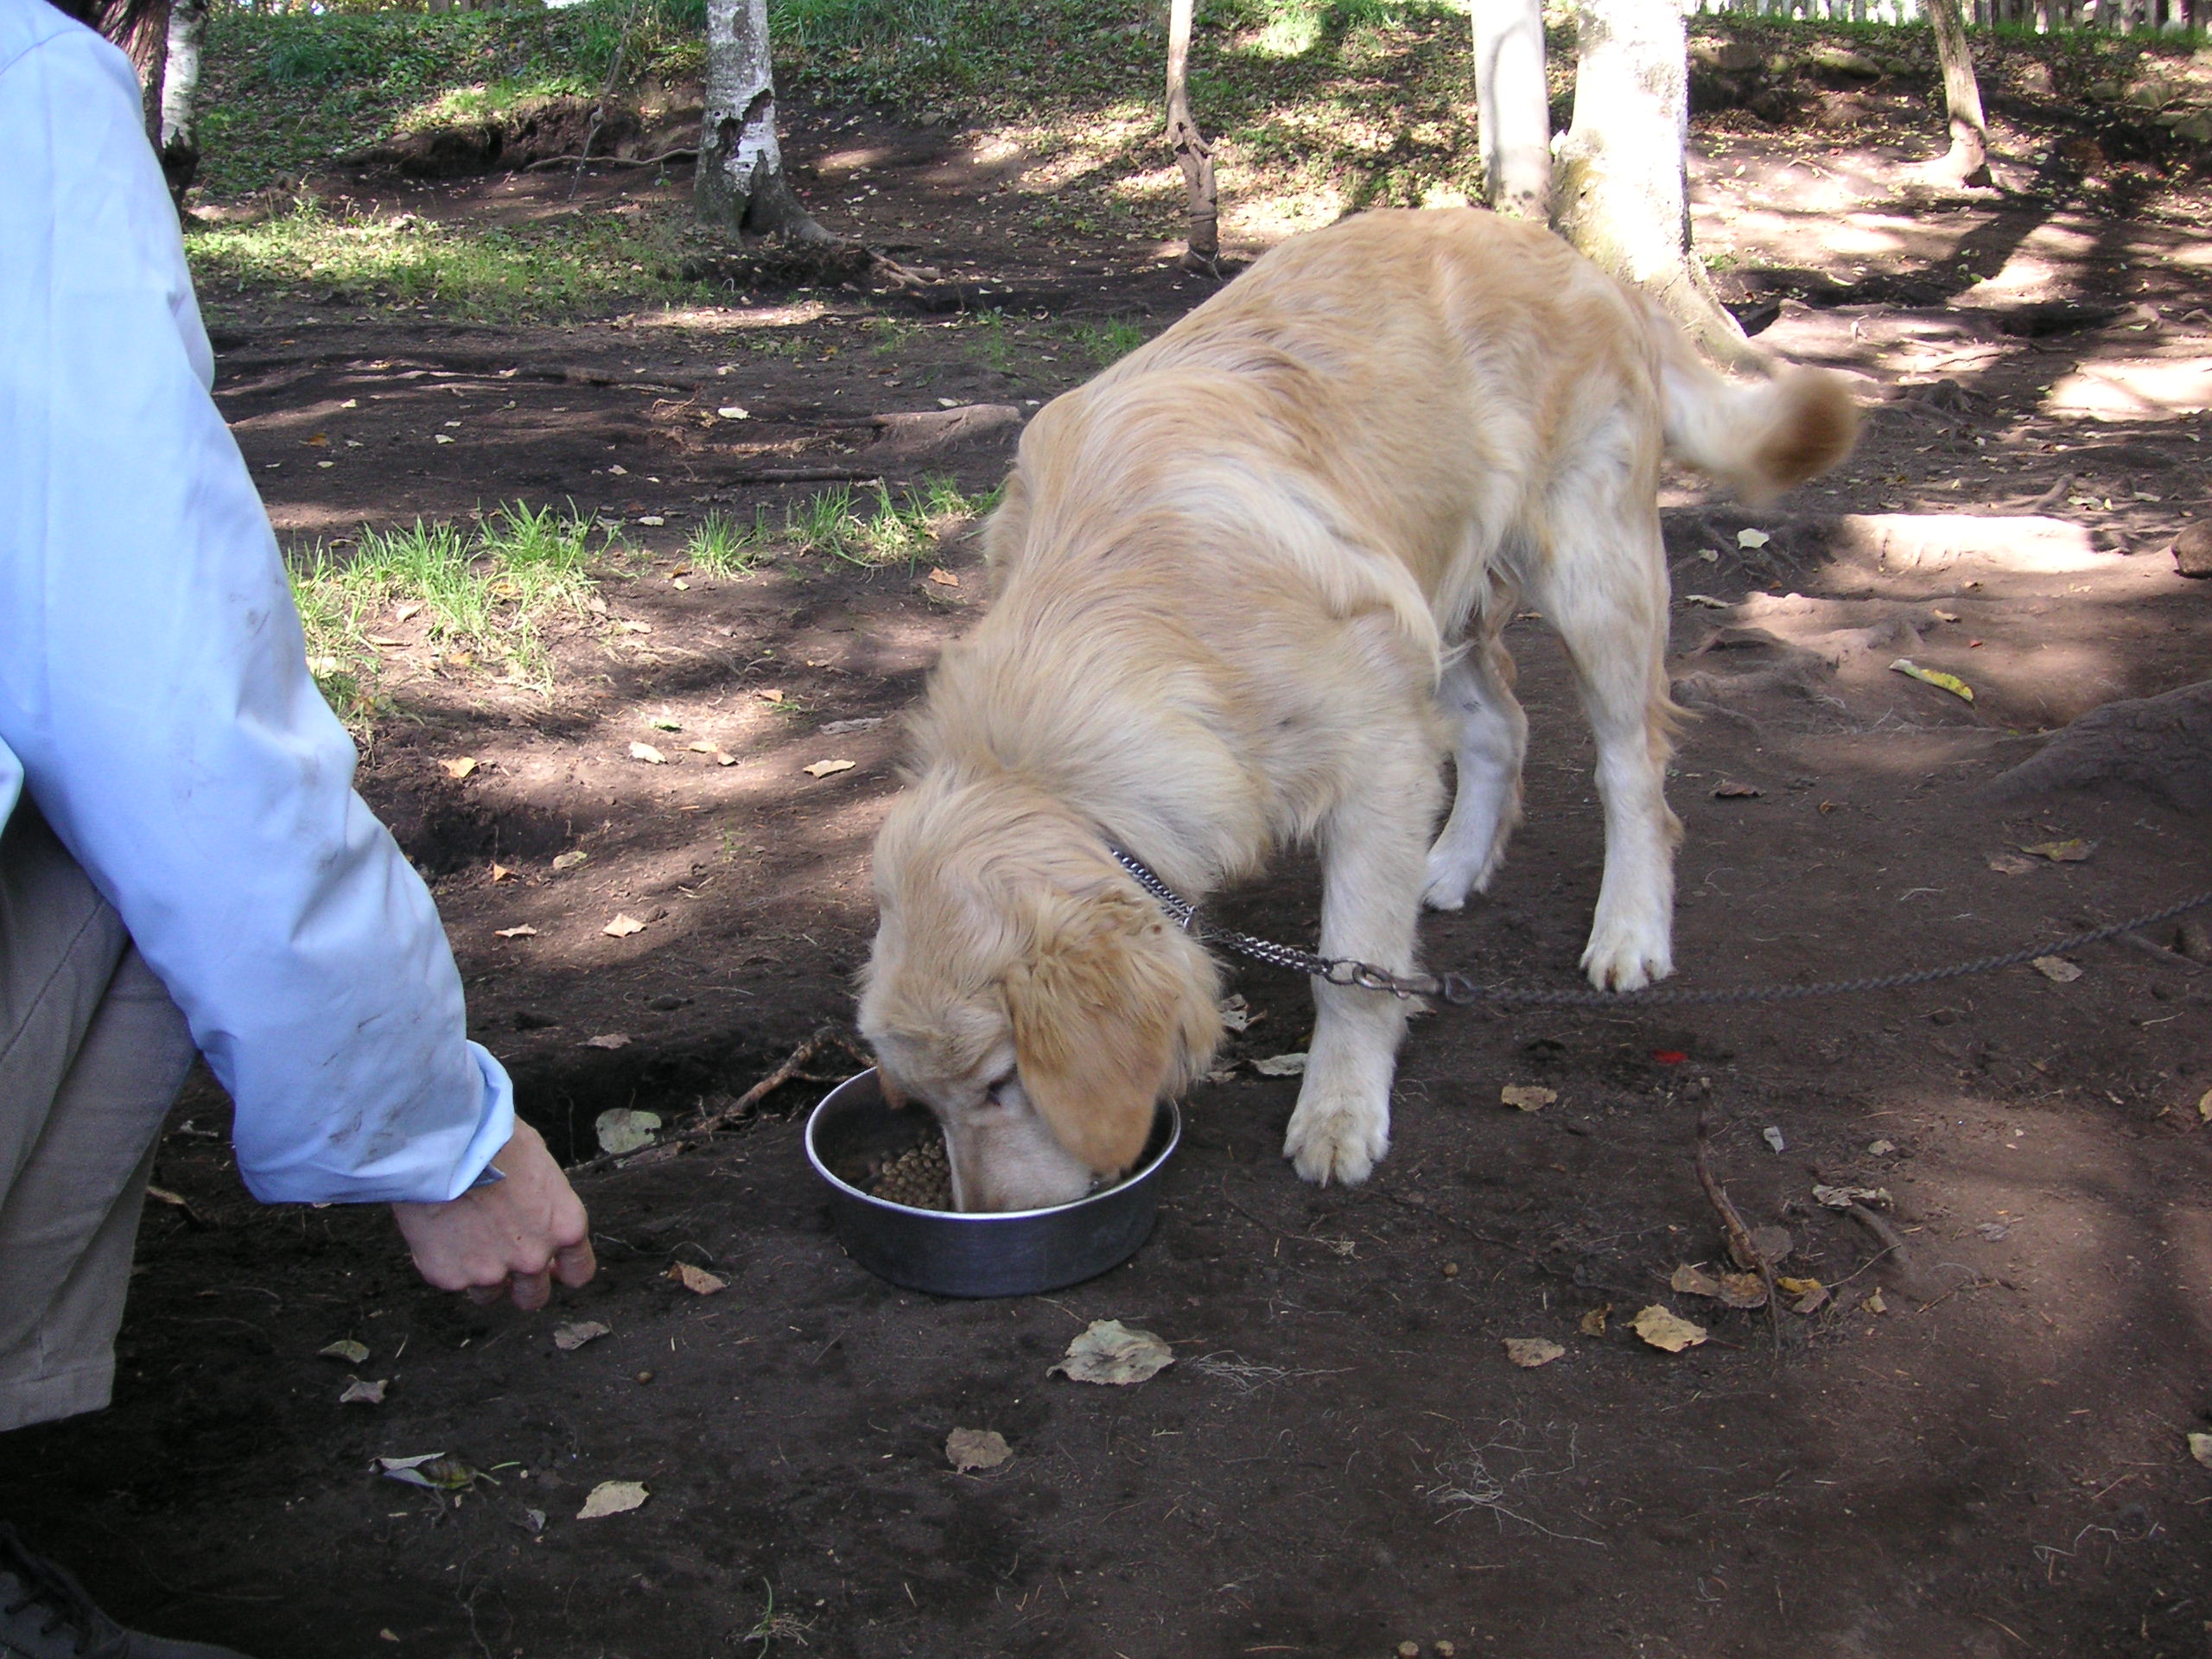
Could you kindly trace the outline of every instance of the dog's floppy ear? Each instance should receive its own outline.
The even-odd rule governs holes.
[[[1022,1090],[1063,1147],[1101,1176],[1118,1174],[1137,1160],[1148,1137],[1158,1098],[1183,1087],[1193,1071],[1207,1065],[1220,1035],[1213,964],[1194,942],[1168,926],[1151,901],[1109,892],[1077,898],[1055,893],[1035,917],[1034,949],[1008,973],[1005,990]]]

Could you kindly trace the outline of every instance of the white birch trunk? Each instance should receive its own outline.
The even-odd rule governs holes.
[[[1188,202],[1188,229],[1185,264],[1211,273],[1218,273],[1218,213],[1217,187],[1211,147],[1196,123],[1188,103],[1187,69],[1193,22],[1194,0],[1171,0],[1166,101],[1166,119],[1169,144],[1185,176]]]
[[[203,44],[207,19],[207,0],[173,0],[168,35],[166,67],[162,86],[158,147],[163,170],[173,196],[180,207],[196,172],[200,154],[196,130],[196,99],[201,72]]]
[[[1676,0],[1579,0],[1578,67],[1572,124],[1555,148],[1551,219],[1559,232],[1603,269],[1649,293],[1711,356],[1732,365],[1761,363],[1693,255],[1687,184],[1688,67],[1686,29]]]
[[[1478,101],[1478,141],[1485,199],[1492,209],[1517,217],[1541,219],[1546,215],[1551,185],[1551,148],[1541,0],[1471,0]]]
[[[766,0],[709,0],[703,128],[695,182],[695,205],[702,220],[732,235],[783,235],[799,241],[832,240],[799,204],[786,179],[779,142]]]
[[[1986,126],[1967,39],[1957,0],[1927,0],[1927,10],[1936,37],[1942,73],[1950,137],[1950,150],[1934,169],[1942,175],[1961,184],[1986,185],[1991,181],[1986,156],[1987,144]]]

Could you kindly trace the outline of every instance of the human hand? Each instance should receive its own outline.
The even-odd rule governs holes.
[[[518,1119],[512,1137],[491,1162],[506,1179],[473,1189],[446,1204],[395,1203],[391,1208],[419,1272],[434,1287],[463,1292],[480,1305],[495,1301],[505,1293],[524,1311],[539,1309],[549,1300],[552,1278],[573,1287],[587,1283],[596,1273],[585,1210],[537,1131]]]

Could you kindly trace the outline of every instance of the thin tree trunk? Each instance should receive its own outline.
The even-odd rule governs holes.
[[[1483,168],[1485,200],[1493,209],[1516,217],[1541,219],[1547,210],[1551,184],[1551,156],[1541,0],[1473,0],[1471,10],[1477,84],[1479,152]]]
[[[1709,277],[1692,253],[1686,172],[1688,118],[1687,36],[1681,10],[1666,0],[1579,0],[1578,67],[1572,124],[1557,146],[1551,207],[1554,228],[1600,267],[1649,293],[1709,355],[1733,366],[1764,363],[1713,291]]]
[[[1218,194],[1211,150],[1192,116],[1188,99],[1187,73],[1193,22],[1194,0],[1171,0],[1166,95],[1166,118],[1168,142],[1185,179],[1189,206],[1185,264],[1211,273],[1218,272]]]
[[[798,202],[785,175],[776,127],[775,102],[766,0],[709,0],[707,34],[708,63],[701,147],[695,181],[695,206],[702,222],[729,235],[783,236],[798,242],[834,241]]]
[[[174,200],[181,213],[186,194],[195,176],[200,156],[196,130],[196,104],[207,16],[207,0],[172,0],[158,135],[159,157]]]
[[[1951,143],[1949,150],[1936,169],[1943,175],[1964,185],[1986,185],[1992,181],[1988,168],[1986,127],[1970,51],[1957,0],[1927,0],[1927,10],[1935,34],[1942,71]]]
[[[169,14],[169,0],[99,0],[96,16],[88,19],[99,33],[127,54],[140,79],[146,127],[150,142],[159,148]],[[64,7],[73,16],[84,15],[73,7]]]

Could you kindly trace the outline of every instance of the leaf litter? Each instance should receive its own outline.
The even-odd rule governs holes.
[[[955,1427],[949,1435],[944,1448],[948,1461],[957,1472],[966,1473],[998,1468],[1007,1463],[1012,1456],[1011,1449],[1002,1435],[995,1431]]]
[[[620,1108],[601,1112],[594,1121],[594,1135],[602,1152],[610,1155],[620,1155],[652,1145],[664,1122],[658,1113]]]
[[[1562,1344],[1550,1339],[1537,1338],[1503,1338],[1503,1345],[1509,1358],[1517,1368],[1535,1369],[1549,1363],[1561,1357],[1566,1351]]]
[[[556,1328],[553,1338],[556,1347],[563,1351],[574,1351],[601,1338],[613,1334],[610,1326],[598,1321],[579,1321],[563,1324]]]
[[[650,1494],[643,1483],[632,1480],[610,1480],[599,1483],[592,1489],[576,1516],[577,1520],[590,1520],[635,1510],[645,1503]]]
[[[1645,1343],[1670,1353],[1677,1353],[1707,1341],[1708,1333],[1703,1326],[1682,1318],[1663,1306],[1656,1304],[1646,1306],[1637,1315],[1632,1326]]]
[[[1062,1375],[1075,1382],[1121,1387],[1145,1382],[1175,1362],[1166,1344],[1152,1332],[1125,1326],[1118,1320],[1097,1320],[1071,1341],[1064,1357],[1049,1368],[1047,1375]]]

